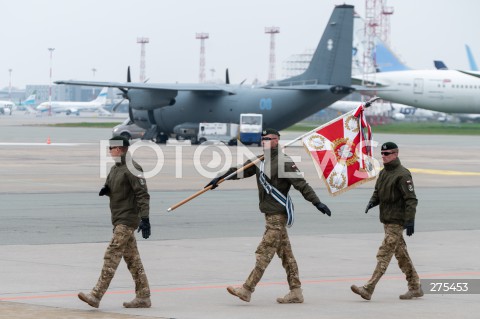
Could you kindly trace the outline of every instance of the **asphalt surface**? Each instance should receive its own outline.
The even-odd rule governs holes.
[[[147,181],[151,195],[152,236],[146,241],[138,236],[139,248],[151,287],[153,307],[149,309],[123,309],[121,303],[134,297],[133,283],[125,264],[121,264],[99,309],[90,308],[75,297],[79,291],[88,292],[96,282],[102,265],[104,252],[112,233],[107,199],[98,196],[108,165],[101,142],[112,136],[109,129],[49,127],[44,124],[72,121],[122,121],[118,119],[56,116],[40,117],[15,115],[0,118],[0,170],[1,174],[0,195],[2,222],[0,228],[0,318],[148,318],[406,318],[478,318],[480,295],[463,293],[438,295],[426,294],[423,298],[409,301],[398,300],[398,295],[406,291],[406,283],[394,260],[369,303],[350,292],[350,284],[361,284],[368,280],[375,265],[375,255],[383,237],[383,229],[378,220],[378,209],[374,208],[365,216],[364,209],[372,192],[374,182],[367,183],[340,196],[330,197],[303,148],[296,145],[287,149],[289,155],[298,157],[296,162],[320,197],[333,211],[332,218],[322,215],[296,191],[292,193],[296,211],[296,223],[289,231],[304,288],[305,303],[300,305],[279,305],[274,300],[288,292],[285,275],[278,258],[274,259],[249,303],[243,302],[226,293],[227,285],[240,285],[253,267],[255,250],[263,232],[263,216],[259,214],[255,180],[229,181],[169,213],[167,208],[201,189],[218,170],[242,152],[233,147],[211,146],[202,151],[198,146],[156,145],[140,147],[133,156],[152,176]],[[444,280],[451,278],[466,280],[480,278],[479,252],[480,218],[478,214],[480,203],[480,144],[477,136],[374,135],[380,144],[391,139],[399,145],[401,162],[412,171],[419,203],[414,236],[406,238],[410,254],[421,278]],[[292,139],[301,133],[282,133],[282,140]],[[250,147],[251,154],[261,153],[260,147]]]

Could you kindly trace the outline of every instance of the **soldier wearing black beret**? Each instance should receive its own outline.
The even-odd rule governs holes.
[[[366,208],[365,213],[371,208],[380,205],[380,220],[384,225],[385,236],[377,254],[377,265],[370,280],[364,285],[359,287],[355,285],[351,286],[352,291],[367,300],[370,300],[376,285],[385,272],[394,254],[398,261],[398,265],[406,277],[408,284],[408,290],[405,294],[399,295],[400,299],[411,299],[415,297],[423,297],[423,293],[418,275],[409,256],[403,234],[404,228],[408,237],[414,234],[414,224],[417,202],[412,177],[410,171],[401,165],[398,155],[400,150],[394,142],[386,142],[381,147],[381,152],[384,168],[380,173],[376,182],[374,192]]]

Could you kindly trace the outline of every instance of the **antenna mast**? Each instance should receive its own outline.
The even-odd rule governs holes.
[[[146,78],[146,74],[145,55],[145,46],[148,42],[149,44],[149,38],[145,37],[138,37],[137,39],[137,43],[141,44],[141,48],[140,67],[140,76],[139,78],[140,82],[144,82]]]
[[[274,81],[276,78],[275,66],[276,62],[275,49],[275,34],[280,33],[280,28],[278,27],[265,27],[265,33],[270,34],[270,46],[269,63],[269,67],[268,82]]]
[[[196,39],[200,39],[200,44],[201,42],[200,49],[200,58],[199,77],[199,82],[201,83],[205,82],[205,39],[209,38],[209,33],[205,33],[201,32],[203,33],[196,33]]]

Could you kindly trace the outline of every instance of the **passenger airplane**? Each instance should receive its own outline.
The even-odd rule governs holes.
[[[174,131],[174,128],[190,123],[209,122],[218,122],[239,123],[241,113],[262,113],[264,127],[270,127],[280,130],[288,127],[344,97],[352,92],[351,81],[352,48],[353,36],[353,17],[354,7],[350,5],[340,5],[335,7],[309,66],[303,74],[259,87],[224,84],[170,84],[130,83],[130,72],[127,73],[127,82],[58,81],[54,83],[63,84],[108,87],[115,87],[124,92],[124,97],[129,100],[129,117],[139,126],[148,130],[144,136],[145,139],[155,138],[157,142],[165,142]]]
[[[445,113],[433,111],[401,104],[388,102],[380,103],[376,102],[367,110],[369,114],[376,115],[378,114],[385,115],[396,121],[411,120],[439,120],[446,117]],[[329,109],[344,113],[351,111],[359,106],[363,102],[355,101],[348,101],[340,100],[329,106]]]
[[[64,101],[52,101],[50,109],[50,102],[44,102],[37,106],[36,110],[41,112],[45,112],[50,110],[53,113],[59,113],[64,112],[68,115],[73,114],[79,115],[79,111],[92,110],[99,110],[97,111],[111,113],[102,108],[105,106],[107,94],[107,88],[105,87],[100,92],[96,99],[88,102]]]
[[[372,74],[366,78],[375,79],[369,84],[374,86],[370,89],[358,89],[364,94],[378,96],[385,100],[393,102],[446,113],[480,113],[480,73],[466,71],[448,70],[410,70],[406,68],[401,71],[383,72]],[[377,55],[377,64],[381,67],[382,64],[387,64],[391,61],[403,65],[390,50],[386,50],[386,55]],[[354,83],[361,84],[362,75],[353,77]]]
[[[480,113],[475,114],[463,113],[456,113],[452,114],[454,115],[462,122],[480,122]],[[470,69],[472,71],[478,71],[478,69],[474,58],[470,49],[468,45],[465,45],[467,54],[467,57],[469,61]],[[435,59],[434,64],[437,69],[443,70],[447,70],[448,68],[444,62],[436,60]]]

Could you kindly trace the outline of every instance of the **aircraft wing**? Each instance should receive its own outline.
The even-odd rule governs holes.
[[[367,79],[367,80],[370,84],[370,86],[363,86],[363,80],[361,75],[357,76],[352,77],[352,87],[356,90],[363,91],[380,90],[384,91],[386,90],[390,90],[392,89],[388,89],[389,85],[388,83],[384,83],[377,79],[376,79],[372,81]]]
[[[217,93],[221,93],[223,92],[231,94],[235,94],[236,91],[230,90],[226,87],[222,85],[208,84],[158,84],[143,83],[121,82],[99,82],[87,81],[65,80],[55,81],[54,84],[78,85],[85,86],[106,87],[110,87],[122,89],[131,89],[154,90],[177,91],[189,91],[203,93],[201,92]]]
[[[400,91],[397,89],[392,89],[387,87],[377,86],[373,86],[367,87],[369,86],[356,85],[352,85],[352,87],[355,91],[366,92],[391,92]]]
[[[331,85],[284,85],[278,86],[274,85],[270,86],[266,85],[268,86],[264,86],[261,88],[269,89],[273,89],[292,90],[329,90],[333,86]]]
[[[327,91],[339,94],[344,93],[350,94],[355,90],[353,87],[349,86],[334,85],[318,84],[314,84],[310,85],[306,84],[300,85],[277,85],[267,86],[261,87],[265,89],[284,90],[307,91]]]
[[[458,70],[458,72],[465,73],[463,74],[469,75],[471,76],[480,78],[480,74],[479,72],[469,71]]]

